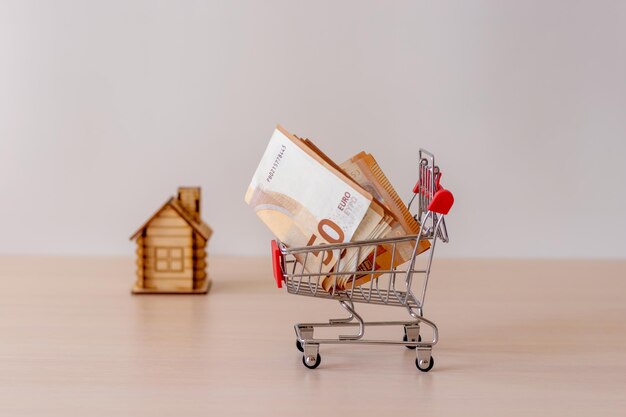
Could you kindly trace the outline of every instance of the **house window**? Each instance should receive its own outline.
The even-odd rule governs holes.
[[[184,267],[183,262],[183,248],[179,247],[155,247],[155,271],[160,272],[182,272]]]

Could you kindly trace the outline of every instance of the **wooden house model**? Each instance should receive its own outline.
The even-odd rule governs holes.
[[[136,240],[137,248],[137,273],[136,282],[132,291],[137,294],[148,293],[195,293],[204,294],[208,292],[210,281],[207,275],[207,256],[206,245],[212,233],[211,228],[200,219],[200,199],[201,189],[197,187],[179,187],[177,196],[169,199],[131,236],[130,240]]]

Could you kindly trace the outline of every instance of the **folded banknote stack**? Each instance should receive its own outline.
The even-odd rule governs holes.
[[[279,240],[289,247],[298,247],[370,240],[418,234],[419,226],[385,176],[372,155],[361,152],[338,166],[309,140],[300,138],[277,126],[246,193],[245,200]],[[339,290],[361,285],[378,276],[371,271],[386,270],[397,267],[410,259],[414,249],[414,243],[405,242],[396,246],[395,256],[387,245],[348,248],[342,252],[329,250],[314,252],[296,258],[307,272],[329,274],[320,281],[325,290]],[[423,240],[416,252],[421,253],[429,248],[429,241]],[[350,270],[357,273],[347,275]]]

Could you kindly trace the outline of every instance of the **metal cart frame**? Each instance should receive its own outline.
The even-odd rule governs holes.
[[[438,330],[436,324],[423,316],[423,307],[435,246],[438,240],[449,242],[445,218],[454,201],[452,194],[440,185],[441,172],[435,162],[433,154],[420,148],[419,155],[419,178],[413,190],[413,195],[408,204],[408,209],[417,198],[418,210],[415,218],[421,223],[418,235],[346,243],[290,248],[277,241],[272,241],[272,254],[275,278],[279,289],[284,282],[289,294],[336,300],[349,314],[348,318],[332,319],[323,323],[295,323],[296,346],[303,354],[303,364],[310,370],[320,365],[319,345],[324,344],[369,344],[400,345],[416,350],[416,368],[427,373],[433,366],[432,347],[438,343]],[[374,266],[380,244],[391,249],[391,269],[385,270],[354,270],[340,272],[340,260],[331,272],[322,272],[321,258],[318,273],[312,273],[304,269],[308,253],[322,251],[334,251],[338,260],[345,249],[354,248],[358,251],[357,260],[363,250],[371,251]],[[365,303],[406,308],[411,319],[399,321],[366,321],[356,312],[355,303]],[[404,340],[389,340],[363,339],[366,328],[372,326],[404,326]],[[314,329],[324,327],[357,327],[357,334],[341,335],[333,339],[314,338]],[[426,253],[426,267],[416,270],[416,259],[420,240],[430,240],[430,251]],[[393,267],[399,244],[413,247],[410,259],[400,267]],[[337,288],[339,277],[370,275],[368,283],[356,287],[354,279],[346,288]],[[422,323],[432,330],[432,338],[422,341],[420,330]],[[414,275],[422,275],[421,287],[417,294],[412,291]],[[332,280],[332,288],[328,292],[321,286],[321,281],[329,276]]]

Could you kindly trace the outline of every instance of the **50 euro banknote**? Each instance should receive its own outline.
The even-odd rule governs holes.
[[[276,237],[290,248],[349,242],[356,238],[376,236],[382,228],[390,228],[389,219],[367,191],[317,153],[303,141],[278,126],[273,134],[247,190],[245,200]],[[337,251],[319,250],[295,256],[309,273],[326,273],[332,270],[340,256]],[[341,269],[360,262],[352,257]]]
[[[387,207],[397,220],[386,236],[392,238],[401,238],[407,236],[417,235],[420,230],[420,225],[411,214],[372,155],[365,152],[361,152],[340,165],[341,169],[366,190],[371,193],[374,199]],[[359,263],[356,274],[337,276],[336,288],[341,290],[359,286],[379,277],[383,271],[390,271],[402,266],[414,257],[430,248],[430,242],[426,239],[421,239],[417,239],[400,242],[396,244],[382,244],[377,246],[375,250],[370,251],[364,261]],[[415,247],[416,241],[419,245]]]

